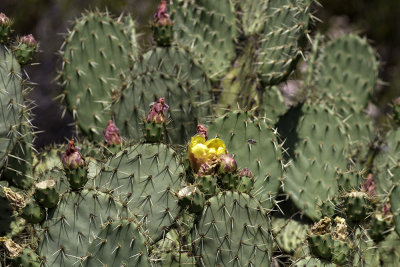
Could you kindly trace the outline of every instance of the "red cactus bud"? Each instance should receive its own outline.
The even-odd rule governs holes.
[[[0,13],[0,26],[9,26],[13,23],[12,22],[4,13]]]
[[[165,0],[161,0],[158,6],[157,10],[154,15],[154,23],[155,25],[164,26],[172,25],[172,20],[171,22],[170,16],[168,12],[167,2]]]
[[[254,174],[251,170],[247,168],[244,168],[239,171],[239,176],[243,177],[254,178]]]
[[[80,152],[80,148],[76,146],[75,147],[74,140],[70,140],[68,143],[66,150],[62,155],[61,158],[62,163],[64,167],[65,168],[70,169],[74,169],[85,166],[85,162]]]
[[[32,34],[31,34],[24,36],[19,39],[20,43],[26,44],[28,46],[32,47],[36,47],[37,45],[37,43],[35,39]]]
[[[369,174],[366,179],[364,184],[362,186],[362,190],[368,194],[368,195],[372,197],[376,197],[376,184],[374,180],[373,179],[373,175],[371,174]]]
[[[121,139],[120,135],[118,131],[119,131],[115,124],[111,119],[103,132],[105,143],[107,146],[118,145],[121,143]]]
[[[150,109],[147,118],[147,122],[152,122],[161,123],[165,122],[165,113],[163,113],[169,109],[169,106],[165,103],[165,99],[164,97],[160,97],[157,101],[150,104]]]
[[[207,129],[204,125],[198,124],[197,127],[197,133],[198,135],[202,135],[204,136],[206,141],[208,140]]]
[[[237,169],[237,164],[235,159],[231,156],[227,154],[221,154],[219,157],[220,164],[219,171],[220,174],[227,174],[234,173]]]

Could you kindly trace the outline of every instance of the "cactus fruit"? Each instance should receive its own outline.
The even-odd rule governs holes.
[[[147,142],[160,142],[165,140],[166,134],[167,115],[166,113],[169,107],[165,102],[165,98],[161,97],[156,101],[150,104],[150,109],[147,115],[147,117],[144,123],[144,137]]]
[[[12,30],[11,31],[12,20],[5,15],[4,13],[0,13],[0,43],[7,43],[9,42]]]
[[[238,174],[238,178],[236,189],[239,192],[246,193],[250,193],[254,188],[254,183],[255,181],[253,172],[247,168],[242,168],[244,169],[239,170],[237,176]]]
[[[40,267],[41,265],[41,260],[39,256],[30,248],[29,247],[25,247],[20,253],[19,255],[14,258],[13,257],[13,261],[12,266],[17,266],[36,267]]]
[[[368,215],[369,217],[369,212],[371,212],[371,203],[370,198],[366,193],[362,192],[352,191],[353,192],[346,193],[343,197],[343,204],[345,211],[345,212],[350,220],[355,221],[361,221],[365,220]]]
[[[330,233],[331,231],[331,222],[330,218],[326,217],[313,225],[312,229],[308,233],[307,241],[308,241],[311,253],[317,257],[327,260],[331,260],[332,256],[333,241]]]
[[[60,198],[59,193],[56,188],[56,182],[53,180],[47,180],[40,182],[35,185],[35,191],[34,196],[38,203],[44,207],[48,208],[52,208],[56,206],[58,203]]]
[[[180,206],[187,209],[192,213],[196,213],[202,211],[205,203],[205,197],[203,193],[195,186],[191,185],[192,186],[187,186],[183,188],[177,193],[178,197],[178,202]]]
[[[70,185],[71,189],[75,190],[79,190],[85,185],[88,180],[87,173],[87,168],[85,160],[82,157],[79,147],[75,146],[74,140],[70,140],[64,153],[62,154],[61,159],[67,179]]]
[[[170,18],[168,11],[167,3],[165,0],[161,0],[158,6],[157,10],[154,14],[154,19],[152,27],[153,33],[153,37],[158,46],[170,46],[173,39],[174,32],[173,31],[173,23],[171,19]]]
[[[38,51],[38,45],[35,39],[32,34],[28,34],[30,35],[23,36],[19,38],[18,42],[13,48],[14,54],[18,61],[21,65],[25,65],[32,62],[33,61],[35,56]]]
[[[205,194],[205,196],[209,197],[215,195],[217,191],[218,193],[217,181],[217,177],[212,175],[199,175],[198,177],[197,175],[194,181],[200,191]]]
[[[45,218],[46,213],[45,209],[41,206],[35,201],[31,200],[22,210],[21,217],[33,224],[41,223]]]

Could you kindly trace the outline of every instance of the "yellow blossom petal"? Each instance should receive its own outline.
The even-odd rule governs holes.
[[[200,166],[208,160],[220,155],[221,154],[226,153],[226,147],[224,142],[220,138],[211,139],[206,142],[204,135],[197,135],[192,137],[189,146],[188,150],[189,154],[189,159],[191,163],[192,168],[196,171],[200,168]]]

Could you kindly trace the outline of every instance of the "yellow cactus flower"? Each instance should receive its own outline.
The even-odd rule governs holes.
[[[225,144],[222,139],[216,138],[206,141],[204,135],[197,135],[192,137],[189,146],[188,150],[189,154],[188,153],[189,160],[193,169],[197,172],[201,165],[208,160],[218,156],[221,154],[227,153]]]

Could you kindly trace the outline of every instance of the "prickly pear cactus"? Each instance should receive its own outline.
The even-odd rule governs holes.
[[[215,136],[220,138],[225,141],[229,153],[233,154],[239,168],[248,168],[253,172],[255,177],[254,188],[251,193],[260,201],[265,208],[271,208],[274,203],[274,198],[278,191],[283,178],[282,147],[280,146],[278,137],[272,128],[266,124],[263,120],[257,118],[249,112],[245,111],[236,111],[225,115],[217,119],[210,124],[208,136]]]
[[[121,18],[117,19],[113,19],[107,14],[96,12],[87,12],[83,17],[76,21],[74,27],[67,36],[64,44],[62,53],[63,61],[63,66],[61,74],[61,83],[64,89],[64,97],[68,109],[75,119],[81,130],[92,139],[97,139],[101,138],[101,132],[105,127],[111,116],[110,106],[113,99],[129,76],[127,72],[131,64],[132,57],[136,52],[133,47],[137,44],[131,43],[132,32],[128,33]]]
[[[297,127],[293,130],[296,137],[296,143],[292,153],[291,161],[288,167],[284,190],[287,192],[295,204],[309,217],[313,219],[317,219],[321,217],[318,207],[322,202],[330,199],[338,193],[338,184],[336,180],[338,175],[338,171],[346,169],[348,162],[348,140],[341,120],[337,117],[333,111],[321,105],[306,104],[302,107]]]
[[[400,232],[398,127],[383,134],[365,111],[378,79],[376,54],[365,40],[351,33],[328,41],[319,34],[312,36],[308,32],[311,16],[312,0],[183,0],[169,1],[161,0],[152,22],[153,42],[139,51],[134,19],[128,15],[117,18],[98,11],[84,13],[67,34],[63,48],[60,81],[64,91],[62,97],[80,130],[66,147],[54,145],[37,154],[32,144],[35,134],[31,126],[30,103],[26,103],[26,74],[19,68],[32,60],[38,44],[32,35],[21,39],[22,45],[9,49],[12,30],[10,21],[0,12],[0,227],[0,260],[0,264],[30,266],[267,266],[398,266],[397,247]],[[394,102],[394,122],[399,118],[400,99]]]
[[[170,107],[167,118],[169,123],[167,126],[167,141],[174,143],[183,144],[195,133],[197,124],[206,117],[211,114],[211,105],[212,99],[210,82],[203,70],[196,62],[187,50],[177,47],[173,47],[161,48],[157,47],[149,51],[139,59],[134,64],[132,83],[126,88],[122,90],[113,108],[116,123],[120,130],[122,135],[128,138],[138,140],[142,137],[143,122],[149,109],[149,104],[156,101],[163,96]]]
[[[101,229],[101,225],[109,221],[130,216],[126,209],[117,201],[112,198],[114,196],[91,190],[84,190],[78,193],[70,192],[63,195],[58,206],[49,213],[41,229],[39,249],[40,255],[46,259],[45,264],[61,266],[70,266],[78,262],[83,263],[88,256],[88,248],[92,242],[96,242],[96,238],[100,233]]]
[[[22,81],[20,71],[20,66],[10,50],[6,47],[0,44],[0,106],[1,110],[0,129],[0,169],[7,165],[9,153],[11,152],[19,136],[18,129],[22,118],[21,117],[20,113],[24,107],[24,102],[22,88]]]
[[[238,266],[249,265],[262,266],[260,265],[270,266],[272,245],[272,241],[269,231],[269,222],[266,210],[252,197],[248,195],[235,192],[223,192],[208,200],[204,209],[202,217],[197,228],[193,233],[194,247],[194,251],[198,265],[212,266],[227,265]]]
[[[139,144],[126,149],[113,157],[103,165],[96,178],[85,186],[89,188],[97,188],[104,192],[111,192],[137,217],[137,221],[141,223],[146,229],[151,240],[155,242],[165,235],[169,228],[173,223],[179,212],[178,200],[176,194],[179,190],[183,181],[183,176],[184,170],[176,151],[167,146],[162,144]]]

